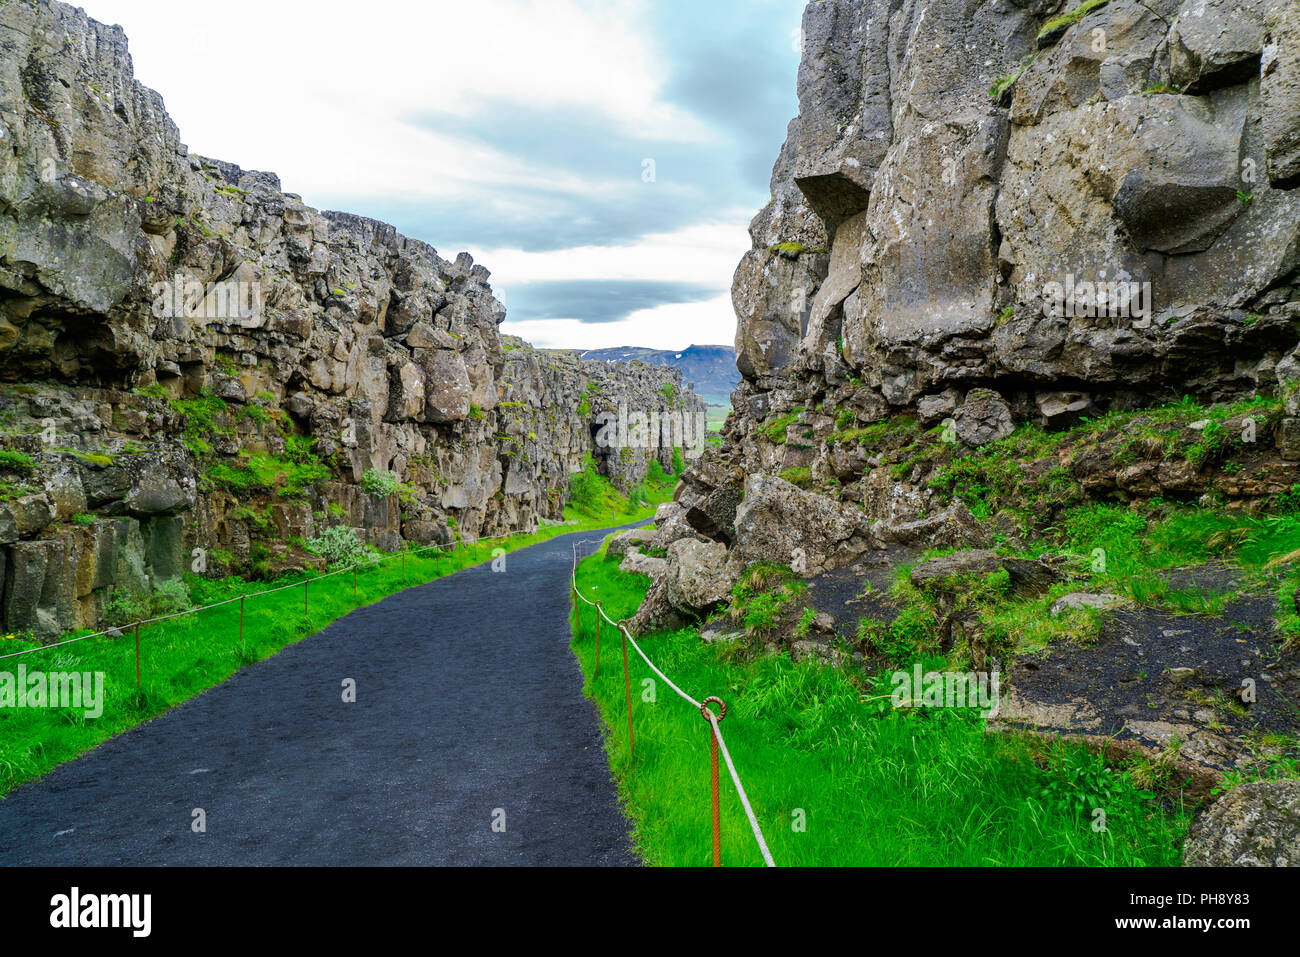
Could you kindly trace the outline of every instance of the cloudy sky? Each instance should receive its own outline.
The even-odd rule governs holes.
[[[126,28],[138,79],[159,91],[193,152],[280,174],[284,187],[318,208],[341,209],[393,222],[403,233],[431,242],[447,259],[466,249],[493,272],[493,286],[510,310],[505,329],[542,346],[589,348],[627,345],[679,349],[691,344],[731,344],[736,326],[727,291],[736,265],[749,244],[746,223],[768,201],[770,170],[794,112],[798,25],[805,0],[347,0],[227,0],[217,5],[160,0],[78,0],[92,17]]]

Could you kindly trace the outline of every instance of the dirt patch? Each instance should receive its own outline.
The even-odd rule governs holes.
[[[1139,608],[1112,612],[1105,618],[1099,641],[1088,647],[1054,646],[1044,659],[1022,662],[1013,669],[1000,720],[1013,726],[1133,741],[1143,746],[1165,749],[1177,742],[1181,757],[1213,770],[1244,769],[1271,756],[1264,736],[1300,734],[1300,650],[1286,650],[1274,624],[1274,605],[1271,596],[1247,595],[1228,605],[1221,616],[1176,615],[1163,609]],[[1223,581],[1213,569],[1182,579],[1209,583]]]

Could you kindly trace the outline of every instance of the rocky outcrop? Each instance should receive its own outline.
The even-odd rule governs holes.
[[[190,154],[157,94],[134,81],[124,33],[61,3],[0,4],[0,445],[0,539],[4,546],[1,604],[4,629],[45,635],[95,623],[113,589],[138,590],[189,569],[274,575],[307,560],[299,546],[325,525],[348,524],[383,548],[528,530],[562,518],[570,477],[590,458],[625,491],[638,483],[654,460],[671,471],[677,446],[690,458],[703,442],[704,406],[671,368],[582,361],[576,354],[540,351],[497,332],[506,310],[491,292],[488,270],[464,253],[446,260],[433,248],[373,219],[309,208],[273,175]]]
[[[777,560],[807,536],[813,558],[898,542],[987,546],[996,530],[966,514],[938,518],[959,505],[937,471],[940,461],[959,477],[963,457],[1005,440],[1024,424],[1053,430],[1190,396],[1203,403],[1275,396],[1285,410],[1221,423],[1224,435],[1249,435],[1232,472],[1215,472],[1211,439],[1174,460],[1123,435],[1046,456],[1025,474],[1025,489],[1074,488],[1097,498],[1215,499],[1243,506],[1267,502],[1300,479],[1300,251],[1297,4],[1230,0],[1118,0],[1087,6],[1056,0],[937,5],[916,0],[822,0],[805,8],[799,104],[772,173],[772,200],[750,224],[752,243],[734,278],[737,363],[743,377],[721,446],[688,471],[676,497],[692,533],[728,546],[728,563]],[[778,487],[793,506],[771,522],[751,519],[777,512],[765,496]],[[1029,495],[1022,504],[1032,523],[1051,517]]]
[[[1296,72],[1285,69],[1295,5],[1196,0],[1149,3],[1115,0],[1090,12],[1044,46],[1037,35],[1045,19],[1066,5],[985,3],[970,10],[877,0],[827,0],[805,12],[806,47],[799,84],[801,106],[773,175],[774,203],[753,222],[754,248],[736,275],[745,402],[756,413],[759,395],[784,401],[772,378],[800,373],[800,389],[830,393],[855,378],[894,407],[909,406],[950,386],[1087,383],[1103,394],[1149,386],[1166,395],[1195,388],[1272,386],[1275,363],[1295,345],[1295,336],[1241,326],[1245,314],[1294,319],[1300,197],[1290,191]],[[1055,289],[1120,281],[1151,284],[1147,302],[1108,300],[1100,318],[1083,307],[1048,316]],[[793,261],[772,250],[791,242],[806,247]],[[989,95],[997,80],[1015,75],[1001,96]],[[1074,306],[1097,299],[1083,287]]]
[[[1197,817],[1193,824],[1184,847],[1184,865],[1189,866],[1219,867],[1236,866],[1300,866],[1300,781],[1254,781],[1240,785],[1220,797]]]
[[[737,407],[755,425],[806,398],[847,402],[867,423],[893,408],[923,406],[946,388],[996,387],[1005,393],[1047,393],[1062,382],[1088,384],[1070,404],[1147,390],[1163,397],[1196,391],[1228,395],[1276,385],[1276,364],[1294,348],[1300,196],[1291,191],[1296,72],[1285,69],[1295,5],[1116,0],[1091,12],[1039,50],[1038,30],[1055,5],[979,4],[973,11],[870,0],[830,0],[807,7],[800,109],[773,173],[773,202],[753,222],[754,247],[735,276],[742,386]],[[1001,97],[988,93],[1001,75],[1018,77]],[[1106,286],[1118,281],[1138,283],[1138,296]]]

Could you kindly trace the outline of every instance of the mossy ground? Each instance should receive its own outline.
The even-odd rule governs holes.
[[[970,709],[893,709],[887,684],[849,666],[832,669],[809,659],[795,664],[786,654],[757,652],[744,642],[703,643],[696,628],[648,635],[641,643],[658,667],[699,700],[714,693],[728,701],[723,733],[778,866],[899,865],[955,866],[1176,865],[1190,811],[1139,787],[1130,768],[1112,768],[1077,745],[1043,746],[1023,737],[986,734],[981,716]],[[592,680],[596,654],[595,623],[589,608],[582,603],[573,645],[607,728],[607,750],[640,852],[652,865],[705,866],[711,862],[708,729],[699,712],[680,699],[629,651],[635,755],[629,745],[621,644],[608,625],[601,636],[599,679]],[[649,579],[618,572],[616,563],[598,555],[580,564],[577,583],[585,596],[601,600],[614,619],[632,615],[645,593]],[[722,773],[723,864],[756,866],[763,863],[725,768]],[[790,588],[789,571],[754,569],[744,585],[744,617],[755,617],[757,594]],[[1091,809],[1099,804],[1107,809],[1106,831],[1094,831]]]

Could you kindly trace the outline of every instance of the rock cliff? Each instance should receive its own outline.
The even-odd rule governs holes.
[[[207,574],[275,574],[318,561],[300,547],[324,525],[352,525],[379,548],[500,534],[562,519],[569,478],[590,455],[625,490],[641,481],[652,458],[671,467],[673,446],[699,446],[691,431],[704,428],[704,405],[670,368],[582,361],[574,354],[543,352],[497,332],[506,310],[492,295],[488,270],[464,253],[451,260],[380,221],[309,208],[273,175],[190,154],[158,95],[135,81],[125,35],[62,3],[0,3],[0,512],[0,603],[5,630],[50,635],[97,622],[113,590],[141,590],[189,570],[197,553]],[[623,410],[654,419],[640,441],[601,441],[601,424]]]
[[[750,225],[753,244],[734,277],[738,366],[743,376],[721,447],[688,472],[667,521],[681,533],[726,545],[733,579],[746,564],[762,559],[787,564],[800,539],[809,570],[845,564],[865,550],[895,542],[987,539],[967,508],[997,512],[1002,534],[1044,526],[1065,498],[1214,500],[1254,508],[1300,482],[1300,4],[1290,0],[1054,0],[821,0],[804,11],[799,108],[773,170],[771,202]],[[1201,405],[1266,398],[1255,414],[1177,423],[1182,435],[1135,445],[1140,418],[1060,446],[1047,439],[1002,494],[974,453],[1030,424],[1050,435],[1085,419],[1100,422],[1186,397]],[[985,481],[955,495],[954,475]],[[642,620],[663,619],[663,602]]]

